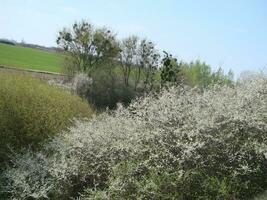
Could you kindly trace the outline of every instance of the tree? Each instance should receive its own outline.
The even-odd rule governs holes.
[[[119,46],[119,42],[117,41],[116,36],[115,34],[105,27],[101,28],[99,28],[95,30],[93,41],[96,49],[97,55],[96,57],[101,64],[104,62],[106,64],[108,60],[108,63],[112,63],[112,62],[118,55],[120,50]]]
[[[225,75],[225,82],[228,84],[232,84],[234,80],[234,74],[232,70],[229,70],[227,75]]]
[[[155,72],[158,67],[160,58],[160,55],[155,47],[155,44],[152,42],[145,39],[142,39],[138,48],[138,71],[135,78],[135,89],[136,89],[138,84],[139,84],[141,76],[141,71],[143,71],[144,77],[144,89],[147,89],[147,87],[150,83],[151,88],[153,85],[154,78],[155,76]]]
[[[115,35],[111,31],[106,28],[93,28],[95,27],[87,22],[83,21],[79,23],[74,23],[71,29],[64,28],[63,30],[59,32],[59,35],[57,39],[57,44],[66,51],[70,58],[68,58],[71,62],[72,66],[76,72],[85,72],[91,75],[92,71],[102,62],[108,59],[116,57],[119,51],[118,44]]]
[[[222,68],[220,66],[218,69],[214,74],[214,82],[217,82],[215,83],[220,82],[221,82],[222,78],[223,80],[224,73]]]
[[[212,79],[211,67],[204,62],[199,61],[201,60],[196,60],[196,61],[189,63],[184,69],[186,75],[187,81],[186,79],[188,85],[195,86],[197,85],[201,87],[205,87],[207,86],[211,83]]]
[[[120,44],[120,51],[119,58],[121,67],[123,74],[124,83],[127,88],[129,85],[129,79],[132,69],[133,66],[137,66],[138,56],[138,51],[137,51],[139,39],[137,36],[131,36],[122,40]]]
[[[172,57],[172,55],[164,51],[165,56],[164,57],[162,60],[163,68],[162,66],[161,75],[161,83],[162,85],[168,83],[176,83],[181,81],[179,80],[182,77],[180,76],[179,76],[181,71],[181,67],[182,63],[177,63],[177,59]]]
[[[182,67],[182,70],[185,76],[185,80],[188,85],[193,86],[197,86],[203,88],[204,88],[212,84],[231,84],[233,81],[233,72],[231,71],[227,74],[226,75],[220,67],[217,71],[213,72],[212,71],[211,67],[204,62],[199,61],[201,60],[197,60],[188,64],[184,63]]]

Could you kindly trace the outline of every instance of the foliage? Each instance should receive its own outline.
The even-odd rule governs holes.
[[[121,40],[117,39],[115,34],[105,28],[97,28],[87,22],[83,21],[79,23],[74,23],[70,29],[64,28],[59,34],[57,42],[60,47],[64,49],[69,56],[65,57],[64,69],[66,73],[74,76],[81,73],[88,74],[93,84],[85,86],[87,93],[81,95],[101,109],[104,107],[115,108],[117,103],[121,102],[127,105],[135,96],[140,96],[149,91],[156,91],[162,85],[179,84],[181,83],[193,86],[207,87],[209,85],[219,83],[232,83],[232,79],[230,79],[221,71],[212,74],[210,67],[204,63],[197,61],[189,64],[182,62],[177,63],[177,59],[168,54],[161,60],[161,55],[153,42],[147,39],[141,39],[136,36],[130,36]]]
[[[182,63],[177,64],[177,60],[176,58],[172,58],[172,55],[170,55],[166,52],[164,50],[165,56],[162,60],[163,66],[161,69],[161,73],[160,75],[161,79],[161,83],[162,85],[168,83],[177,83],[182,82],[181,69],[181,67]]]
[[[135,81],[135,89],[136,89],[140,81],[141,76],[141,72],[143,72],[144,76],[143,85],[144,83],[144,90],[146,91],[147,89],[151,90],[153,87],[153,83],[155,80],[155,73],[159,66],[160,56],[157,49],[156,48],[155,44],[151,41],[145,39],[141,39],[140,45],[138,51],[139,56],[138,71]]]
[[[152,94],[131,104],[128,108],[119,107],[116,111],[104,113],[94,117],[88,122],[79,122],[66,133],[58,135],[38,153],[28,152],[13,158],[14,166],[4,172],[5,182],[4,189],[13,199],[39,199],[43,198],[56,199],[65,199],[76,196],[85,189],[81,199],[195,199],[249,199],[267,189],[267,170],[266,166],[267,158],[267,111],[267,79],[264,74],[238,83],[234,86],[216,85],[204,90],[175,87],[163,90],[159,95]]]
[[[91,85],[92,85],[92,79],[89,78],[87,74],[79,73],[81,74],[76,74],[72,81],[73,88],[76,93],[80,96],[86,98]]]
[[[256,197],[254,200],[267,200],[267,192],[265,191],[264,193]]]
[[[126,87],[121,79],[121,77],[116,74],[113,70],[107,69],[102,69],[104,68],[101,69],[96,71],[91,77],[92,81],[90,85],[87,89],[85,95],[84,95],[88,102],[96,107],[101,110],[107,108],[112,109],[116,108],[117,104],[119,102],[125,105],[128,105],[135,96],[134,89],[134,88],[130,86]]]
[[[91,74],[94,69],[104,61],[116,57],[119,51],[118,44],[115,38],[115,34],[114,34],[109,30],[105,28],[94,28],[94,26],[84,21],[78,23],[74,23],[71,29],[64,28],[63,30],[59,32],[59,35],[57,39],[57,44],[64,49],[69,56],[73,68],[75,72],[82,72],[86,73]]]
[[[115,108],[117,103],[121,102],[127,105],[135,95],[132,87],[129,82],[129,78],[132,66],[133,58],[129,58],[134,54],[133,52],[129,55],[131,51],[137,51],[135,46],[137,39],[133,38],[125,40],[121,44],[117,40],[115,34],[106,28],[96,28],[92,25],[84,21],[80,23],[74,23],[71,29],[65,29],[59,33],[59,36],[57,42],[59,46],[63,47],[69,56],[66,59],[64,68],[67,73],[75,77],[73,80],[77,94],[87,99],[90,103],[94,104],[97,108],[102,109],[107,107],[111,108]],[[124,80],[120,74],[116,69],[119,64],[116,58],[119,58],[123,70]],[[124,57],[122,52],[125,52]]]
[[[213,84],[232,84],[233,82],[233,72],[230,70],[228,74],[224,74],[221,68],[214,72],[212,72],[211,67],[204,62],[199,61],[201,60],[197,60],[194,62],[192,62],[188,64],[187,63],[183,63],[182,70],[183,73],[185,78],[185,83],[188,85],[193,86],[206,87]]]
[[[83,21],[79,23],[74,23],[70,29],[65,28],[60,32],[56,43],[69,55],[66,59],[65,68],[64,66],[66,72],[72,75],[76,73],[87,73],[89,76],[93,76],[93,73],[99,72],[99,68],[104,68],[110,64],[113,69],[115,65],[120,65],[123,77],[123,81],[126,87],[130,86],[129,78],[133,68],[138,68],[137,73],[132,77],[135,77],[135,91],[141,82],[143,83],[144,89],[151,88],[155,77],[156,70],[159,66],[160,55],[153,42],[145,39],[140,40],[137,36],[131,36],[120,41],[116,39],[116,35],[106,28],[96,28],[88,22]],[[140,80],[143,76],[144,80]]]
[[[93,113],[88,104],[78,97],[69,93],[60,90],[55,87],[50,86],[40,80],[31,77],[1,72],[0,77],[0,134],[1,138],[0,143],[0,163],[7,160],[7,154],[30,146],[33,148],[37,147],[46,139],[63,129],[72,124],[71,119],[75,117],[88,117]]]
[[[124,83],[126,87],[130,86],[129,81],[131,77],[136,92],[138,88],[142,88],[143,91],[151,90],[153,88],[156,75],[158,69],[160,65],[160,55],[157,50],[154,43],[148,40],[144,39],[140,39],[136,36],[131,36],[124,39],[120,42],[120,50],[119,59],[121,67],[123,74]]]
[[[60,66],[64,59],[64,55],[58,53],[41,50],[30,48],[18,46],[9,45],[5,44],[0,44],[0,65],[3,65],[11,67],[15,67],[23,69],[28,69],[44,71],[57,72],[61,72],[61,70]]]
[[[138,64],[138,52],[139,38],[136,36],[130,36],[130,37],[123,39],[120,43],[120,51],[119,58],[121,67],[123,74],[124,83],[127,88],[129,85],[129,78],[132,71],[132,68],[136,67]]]
[[[94,106],[100,111],[107,108],[112,109],[116,108],[118,102],[119,102],[127,106],[135,96],[134,89],[130,86],[126,87],[117,75],[111,71],[100,69],[102,70],[97,70],[89,79],[88,75],[80,73],[75,75],[74,79],[72,81],[72,87],[75,92],[80,96],[86,99],[90,104]]]

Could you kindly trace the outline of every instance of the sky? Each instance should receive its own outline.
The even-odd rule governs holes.
[[[258,71],[266,68],[267,64],[267,0],[44,0],[0,0],[0,38],[4,38],[47,46],[56,46],[56,40],[58,32],[64,27],[70,27],[74,22],[78,22],[84,19],[98,26],[106,26],[115,32],[121,38],[129,36],[133,34],[149,39],[156,43],[158,49],[167,51],[171,53],[179,59],[187,62],[198,59],[207,63],[215,70],[221,66],[226,73],[231,68],[237,76],[243,71]]]

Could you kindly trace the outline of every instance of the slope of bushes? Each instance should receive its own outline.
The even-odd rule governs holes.
[[[86,102],[85,102],[79,97],[50,86],[38,79],[25,76],[1,72],[0,77],[0,138],[1,136],[0,145],[0,162],[6,160],[7,152],[15,151],[28,146],[36,147],[43,141],[66,127],[71,125],[71,119],[75,117],[89,117],[92,113],[92,111]]]
[[[150,95],[131,104],[127,109],[122,107],[111,113],[106,112],[94,118],[89,122],[77,122],[76,126],[71,128],[66,132],[57,136],[38,153],[29,152],[13,158],[14,166],[4,172],[5,177],[3,190],[14,199],[39,199],[43,198],[54,199],[66,199],[70,197],[76,197],[82,192],[81,199],[178,199],[182,200],[207,199],[250,199],[267,189],[267,90],[267,78],[263,74],[255,78],[245,80],[231,87],[227,86],[214,86],[204,90],[184,88],[172,88],[163,91],[158,95]]]

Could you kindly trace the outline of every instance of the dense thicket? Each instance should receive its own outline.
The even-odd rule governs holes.
[[[7,158],[7,155],[20,149],[30,147],[35,148],[46,139],[52,136],[56,133],[72,124],[71,119],[77,117],[89,117],[92,113],[92,109],[79,97],[66,92],[54,87],[48,85],[44,82],[38,79],[27,76],[1,72],[0,77],[0,138],[0,162],[1,164],[0,171],[4,160],[5,162]]]
[[[243,80],[232,86],[222,85],[215,85],[205,89],[182,87],[174,87],[164,90],[158,95],[151,94],[144,98],[137,100],[127,108],[119,107],[116,111],[104,113],[94,117],[90,122],[79,122],[68,131],[57,136],[38,153],[28,152],[13,158],[14,166],[4,172],[4,190],[14,199],[46,198],[53,199],[64,199],[77,196],[83,191],[82,199],[178,199],[182,200],[207,199],[249,199],[267,189],[267,90],[267,79],[265,75],[259,75],[255,77]]]

